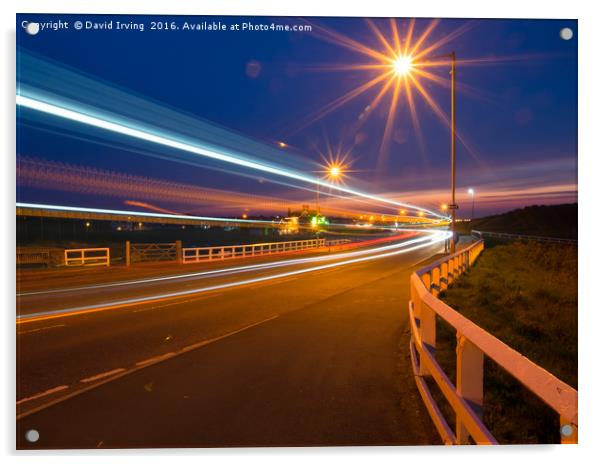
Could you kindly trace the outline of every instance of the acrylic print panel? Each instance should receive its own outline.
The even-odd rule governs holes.
[[[66,15],[21,14],[17,16],[17,309],[16,442],[20,449],[573,443],[577,442],[577,148],[577,23],[573,20],[522,20],[401,18]]]

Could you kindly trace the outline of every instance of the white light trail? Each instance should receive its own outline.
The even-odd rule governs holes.
[[[140,129],[128,126],[121,122],[110,121],[94,116],[29,97],[21,94],[16,94],[16,105],[41,112],[124,135],[197,155],[256,170],[332,189],[344,193],[379,202],[424,212],[442,219],[446,217],[433,211],[420,207],[348,188],[342,185],[333,184],[321,179],[312,177],[283,168],[271,166],[230,154],[216,151],[212,149],[195,144],[180,141],[167,136],[149,132],[149,129]]]
[[[54,205],[27,203],[16,202],[16,207],[36,209],[45,209],[58,211],[103,214],[110,214],[128,216],[137,216],[157,218],[195,220],[210,222],[254,223],[265,224],[274,224],[274,221],[266,220],[235,219],[231,218],[206,217],[202,216],[180,215],[161,213],[137,212],[138,211],[102,209]]]
[[[451,237],[451,232],[443,231],[438,231],[428,241],[409,248],[404,248],[377,254],[350,259],[343,261],[316,266],[277,274],[239,281],[225,283],[202,288],[166,293],[152,296],[140,297],[100,304],[56,310],[44,311],[17,316],[17,323],[24,323],[49,318],[63,317],[85,313],[91,311],[107,310],[162,299],[167,299],[225,289],[263,282],[271,280],[294,276],[308,273],[372,260],[385,258],[427,247],[445,240]],[[404,243],[408,245],[410,241]]]
[[[401,243],[363,250],[315,257],[301,258],[282,260],[274,262],[263,263],[206,271],[134,280],[84,286],[39,291],[22,293],[18,293],[17,297],[74,292],[94,289],[118,287],[179,280],[185,280],[195,278],[217,277],[265,269],[270,269],[294,265],[335,260],[361,256],[404,247],[414,243],[420,243],[433,239],[427,236],[405,241]],[[401,232],[423,233],[434,235],[441,233],[440,231],[423,231],[417,232],[411,229],[400,229]]]

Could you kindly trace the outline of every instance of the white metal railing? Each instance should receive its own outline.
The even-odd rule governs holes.
[[[325,239],[314,239],[310,240],[294,241],[283,242],[261,243],[242,245],[190,248],[182,248],[182,263],[189,263],[228,259],[240,257],[247,257],[267,255],[279,253],[285,253],[321,247],[325,246]]]
[[[545,243],[567,244],[576,245],[578,240],[571,239],[539,236],[494,232],[472,230],[471,233],[475,238],[496,238],[510,240],[535,241]]]
[[[325,246],[330,247],[334,246],[338,246],[351,243],[352,241],[349,239],[335,239],[331,240],[327,240],[325,243]]]
[[[409,317],[411,329],[410,351],[416,384],[429,413],[445,444],[469,444],[469,436],[478,444],[498,444],[482,421],[483,391],[483,364],[485,355],[500,366],[560,415],[559,428],[562,443],[577,443],[578,425],[577,391],[525,357],[438,299],[437,295],[473,264],[484,248],[483,239],[452,255],[447,256],[411,274],[411,298],[409,305]],[[436,316],[456,330],[457,336],[456,359],[456,386],[451,382],[438,363],[436,357]],[[443,416],[425,381],[426,375],[432,378],[456,414],[456,429],[454,434]]]
[[[110,266],[110,248],[83,248],[81,249],[64,249],[64,261],[66,266],[100,265]]]

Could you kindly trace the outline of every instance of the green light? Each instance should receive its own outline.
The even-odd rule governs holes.
[[[317,216],[313,216],[311,219],[311,225],[312,227],[316,227],[319,225],[328,225],[329,223],[326,218],[326,217],[318,215]]]

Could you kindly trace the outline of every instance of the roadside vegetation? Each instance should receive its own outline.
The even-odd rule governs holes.
[[[475,219],[471,222],[458,222],[456,226],[459,233],[470,234],[471,230],[520,234],[562,238],[577,239],[577,203],[573,204],[549,205],[536,205],[514,210],[501,214]]]
[[[577,389],[577,246],[514,242],[486,248],[473,267],[441,294],[440,298],[459,312],[568,384]],[[549,409],[536,397],[486,357],[485,374],[484,422],[501,443],[559,443],[559,426],[558,415]],[[437,326],[437,358],[450,378],[455,382],[455,333],[440,320]]]

